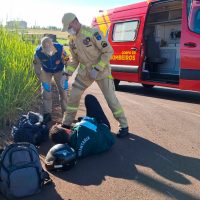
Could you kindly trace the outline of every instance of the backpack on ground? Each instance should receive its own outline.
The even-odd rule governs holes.
[[[51,181],[51,180],[47,172],[43,170],[40,160],[39,155],[35,146],[29,143],[15,143],[6,147],[3,151],[1,155],[0,166],[0,191],[6,198],[11,199],[20,198],[28,196],[33,195],[40,192],[44,184]]]
[[[39,145],[48,139],[48,136],[49,130],[47,126],[48,125],[43,124],[43,117],[39,113],[35,113],[30,111],[27,115],[22,115],[15,126],[12,127],[12,131],[11,133],[15,142],[26,142],[31,143],[35,145]]]

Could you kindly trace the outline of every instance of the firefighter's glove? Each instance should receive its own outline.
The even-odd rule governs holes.
[[[90,78],[94,80],[96,79],[99,71],[97,69],[93,68],[90,73]]]
[[[51,84],[50,84],[46,82],[42,82],[43,89],[48,92],[51,92]]]
[[[69,89],[68,88],[68,77],[65,75],[63,75],[60,81],[61,87],[65,90]]]

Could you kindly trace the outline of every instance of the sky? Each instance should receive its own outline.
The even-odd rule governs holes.
[[[6,21],[15,20],[23,20],[27,22],[29,27],[36,25],[41,27],[54,26],[61,28],[62,26],[61,20],[64,13],[68,12],[72,12],[76,14],[78,18],[81,23],[86,25],[90,25],[94,16],[98,15],[99,10],[106,10],[120,6],[127,5],[139,2],[146,1],[144,0],[70,0],[72,1],[66,0],[0,0],[0,24],[6,24]]]

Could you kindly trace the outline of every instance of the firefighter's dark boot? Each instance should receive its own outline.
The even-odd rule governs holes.
[[[120,128],[117,134],[117,137],[121,138],[126,137],[129,133],[129,128],[127,127],[123,128]]]

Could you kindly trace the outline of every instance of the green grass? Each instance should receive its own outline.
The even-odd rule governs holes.
[[[57,42],[65,46],[68,46],[68,42],[69,43],[67,39],[63,39],[57,38]]]
[[[3,28],[0,28],[0,39],[1,37],[0,44],[0,126],[2,127],[14,121],[20,112],[29,109],[30,107],[35,101],[37,97],[37,92],[39,85],[33,71],[32,62],[34,51],[35,46],[28,42],[23,41],[20,35],[16,32],[10,32]]]

